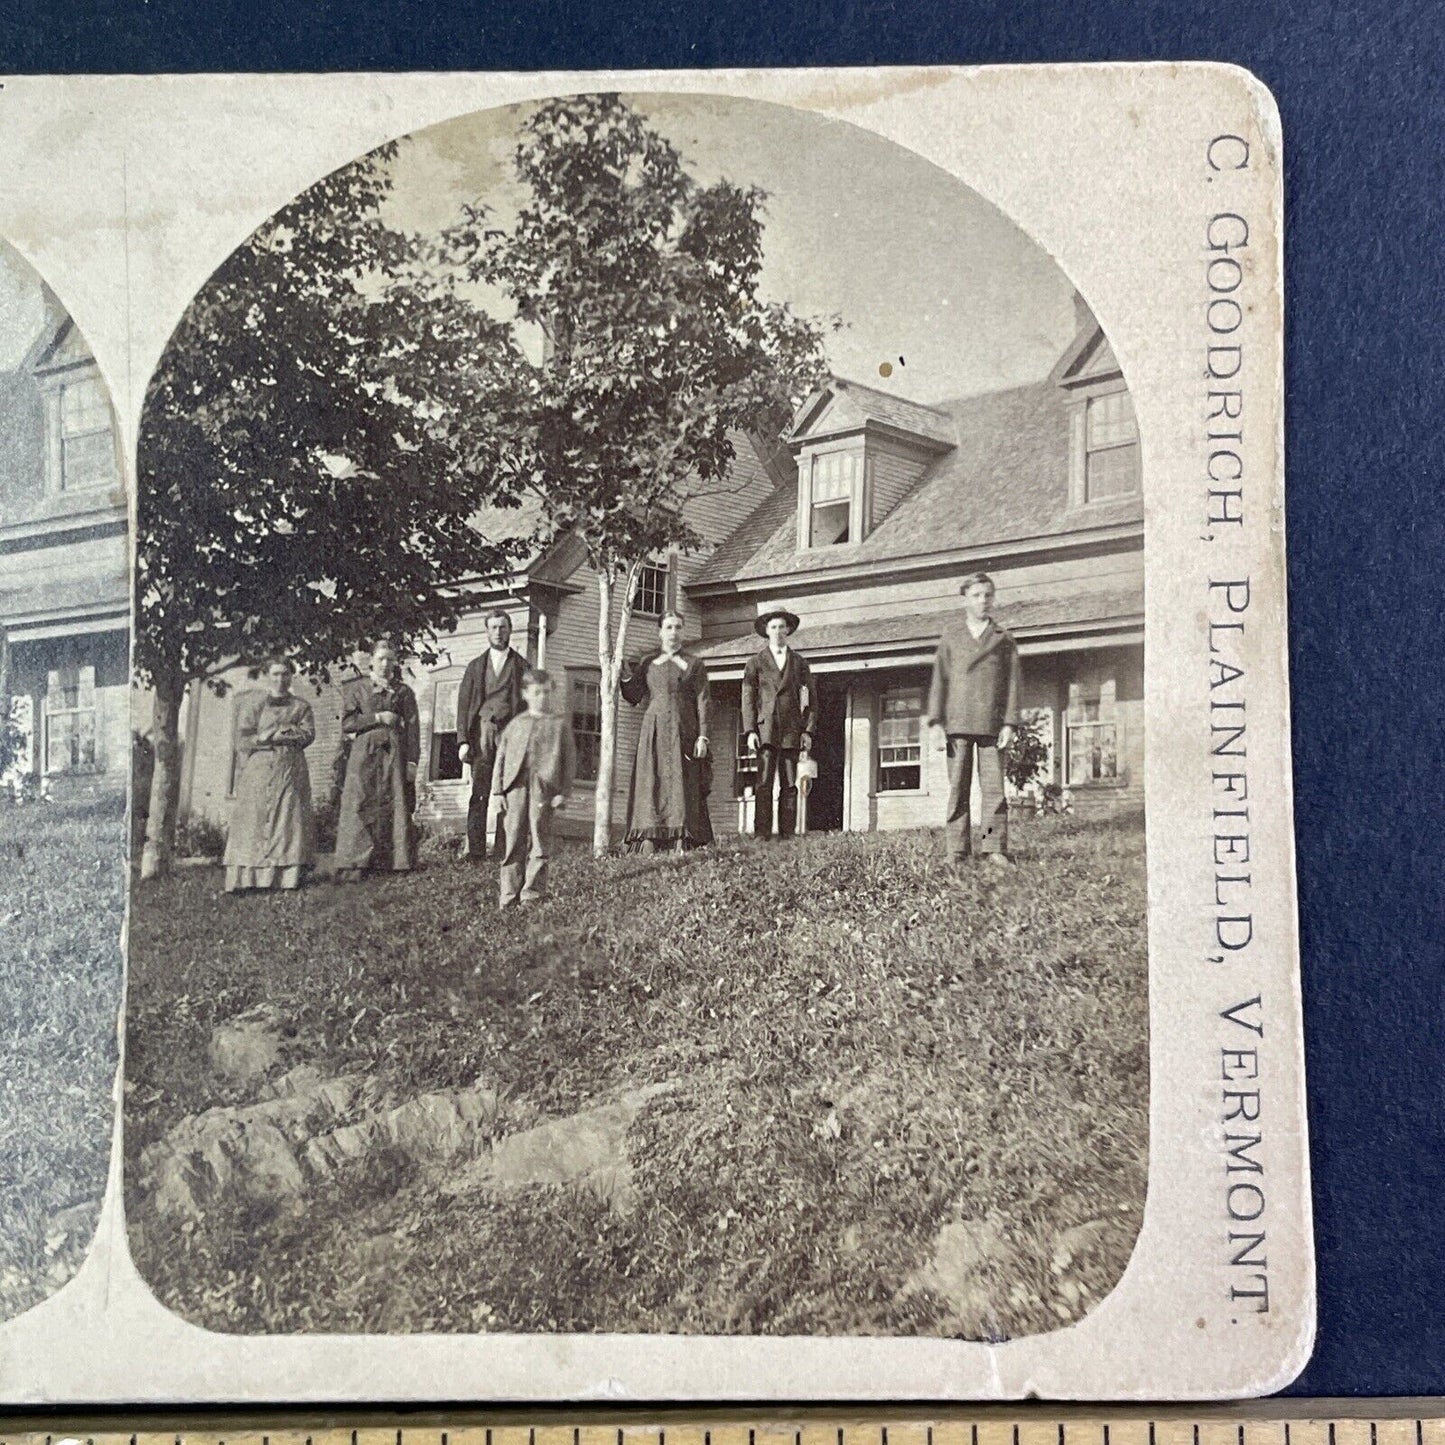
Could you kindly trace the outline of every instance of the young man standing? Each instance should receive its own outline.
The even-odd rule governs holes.
[[[470,765],[471,785],[467,820],[468,857],[474,862],[483,862],[488,852],[487,825],[493,771],[499,739],[507,724],[523,711],[522,682],[527,663],[510,645],[512,625],[507,613],[497,610],[487,616],[488,649],[467,665],[457,696],[458,760]]]
[[[978,758],[982,811],[981,851],[991,862],[1008,863],[1007,805],[1003,784],[1003,754],[1010,746],[1019,723],[1020,671],[1018,648],[1013,638],[992,619],[995,588],[988,574],[976,573],[965,579],[960,589],[964,605],[963,616],[946,625],[936,653],[926,715],[938,747],[947,747],[949,777],[947,839],[951,860],[958,862],[971,854],[970,798],[975,752]]]
[[[790,838],[796,831],[799,753],[810,749],[817,711],[811,675],[806,660],[786,643],[799,624],[799,617],[785,609],[776,609],[757,618],[754,628],[769,644],[746,662],[742,685],[742,723],[750,754],[760,757],[755,807],[754,836],[765,839],[773,833],[773,795],[775,780],[781,779],[777,810],[777,837]]]

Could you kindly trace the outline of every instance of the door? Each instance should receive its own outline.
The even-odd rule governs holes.
[[[844,781],[847,696],[847,682],[814,674],[817,718],[812,753],[818,764],[818,776],[813,784],[807,800],[807,832],[842,830],[844,817]]]

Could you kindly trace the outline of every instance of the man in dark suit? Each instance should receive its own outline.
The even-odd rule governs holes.
[[[982,814],[981,852],[992,862],[1008,863],[1007,806],[1003,783],[1003,756],[1013,741],[1019,722],[1020,690],[1019,650],[1013,638],[992,619],[995,586],[987,574],[977,573],[965,579],[959,590],[964,600],[964,615],[946,625],[936,652],[926,716],[936,738],[948,753],[949,787],[946,829],[950,856],[956,863],[971,855],[970,799],[975,752],[978,758]]]
[[[780,782],[777,812],[777,837],[790,838],[796,831],[799,752],[810,749],[817,710],[808,662],[785,641],[799,626],[799,617],[785,609],[776,609],[759,617],[753,626],[769,644],[746,662],[742,685],[742,722],[750,754],[760,755],[753,835],[765,839],[773,832],[773,796],[775,780]]]
[[[467,821],[468,855],[474,863],[483,861],[487,853],[487,822],[494,764],[501,732],[523,709],[522,683],[526,662],[510,645],[511,622],[506,612],[494,611],[486,619],[489,647],[467,665],[457,696],[458,759],[471,767],[471,787]]]

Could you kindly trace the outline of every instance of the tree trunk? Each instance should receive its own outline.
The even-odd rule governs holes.
[[[607,856],[611,848],[611,823],[619,677],[612,665],[613,654],[611,614],[613,579],[609,571],[600,567],[597,573],[599,604],[598,639],[598,655],[600,667],[600,732],[598,774],[595,792],[593,855],[599,858]]]
[[[11,763],[10,750],[12,739],[11,728],[12,706],[9,688],[10,658],[8,629],[0,623],[0,776],[7,771]]]
[[[598,654],[600,673],[600,731],[598,775],[595,796],[593,852],[595,857],[605,857],[611,850],[612,835],[611,822],[620,680],[626,649],[626,640],[642,564],[630,564],[625,576],[619,622],[615,634],[612,625],[612,607],[615,578],[609,569],[599,568],[597,572],[599,595]]]
[[[168,876],[171,866],[180,782],[181,750],[179,736],[179,720],[185,689],[184,680],[177,678],[157,679],[154,695],[152,738],[154,757],[146,831],[142,854],[141,877],[145,879]]]

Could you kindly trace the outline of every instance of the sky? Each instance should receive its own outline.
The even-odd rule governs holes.
[[[689,171],[704,184],[723,176],[767,191],[761,291],[806,316],[842,318],[844,328],[827,338],[828,361],[836,374],[927,403],[1032,382],[1046,375],[1075,335],[1072,285],[1053,260],[1011,221],[966,185],[905,148],[855,126],[791,107],[721,96],[641,95],[627,97],[680,152]],[[385,217],[397,227],[430,232],[456,218],[464,202],[484,201],[504,223],[517,201],[510,166],[523,109],[510,107],[462,116],[415,133],[400,143]]]
[[[1022,384],[1045,376],[1075,334],[1071,284],[1052,259],[1005,216],[957,179],[904,148],[855,126],[791,107],[722,96],[642,95],[628,97],[679,150],[690,172],[705,184],[722,176],[766,191],[762,292],[810,317],[840,317],[845,325],[825,341],[831,368],[839,375],[927,403]],[[417,132],[400,143],[386,218],[406,229],[433,231],[456,219],[464,202],[483,200],[504,220],[517,203],[510,163],[524,109],[508,107],[469,114]],[[0,241],[0,370],[18,365],[44,317],[39,278],[17,253]],[[504,313],[500,300],[480,290],[477,299]]]

